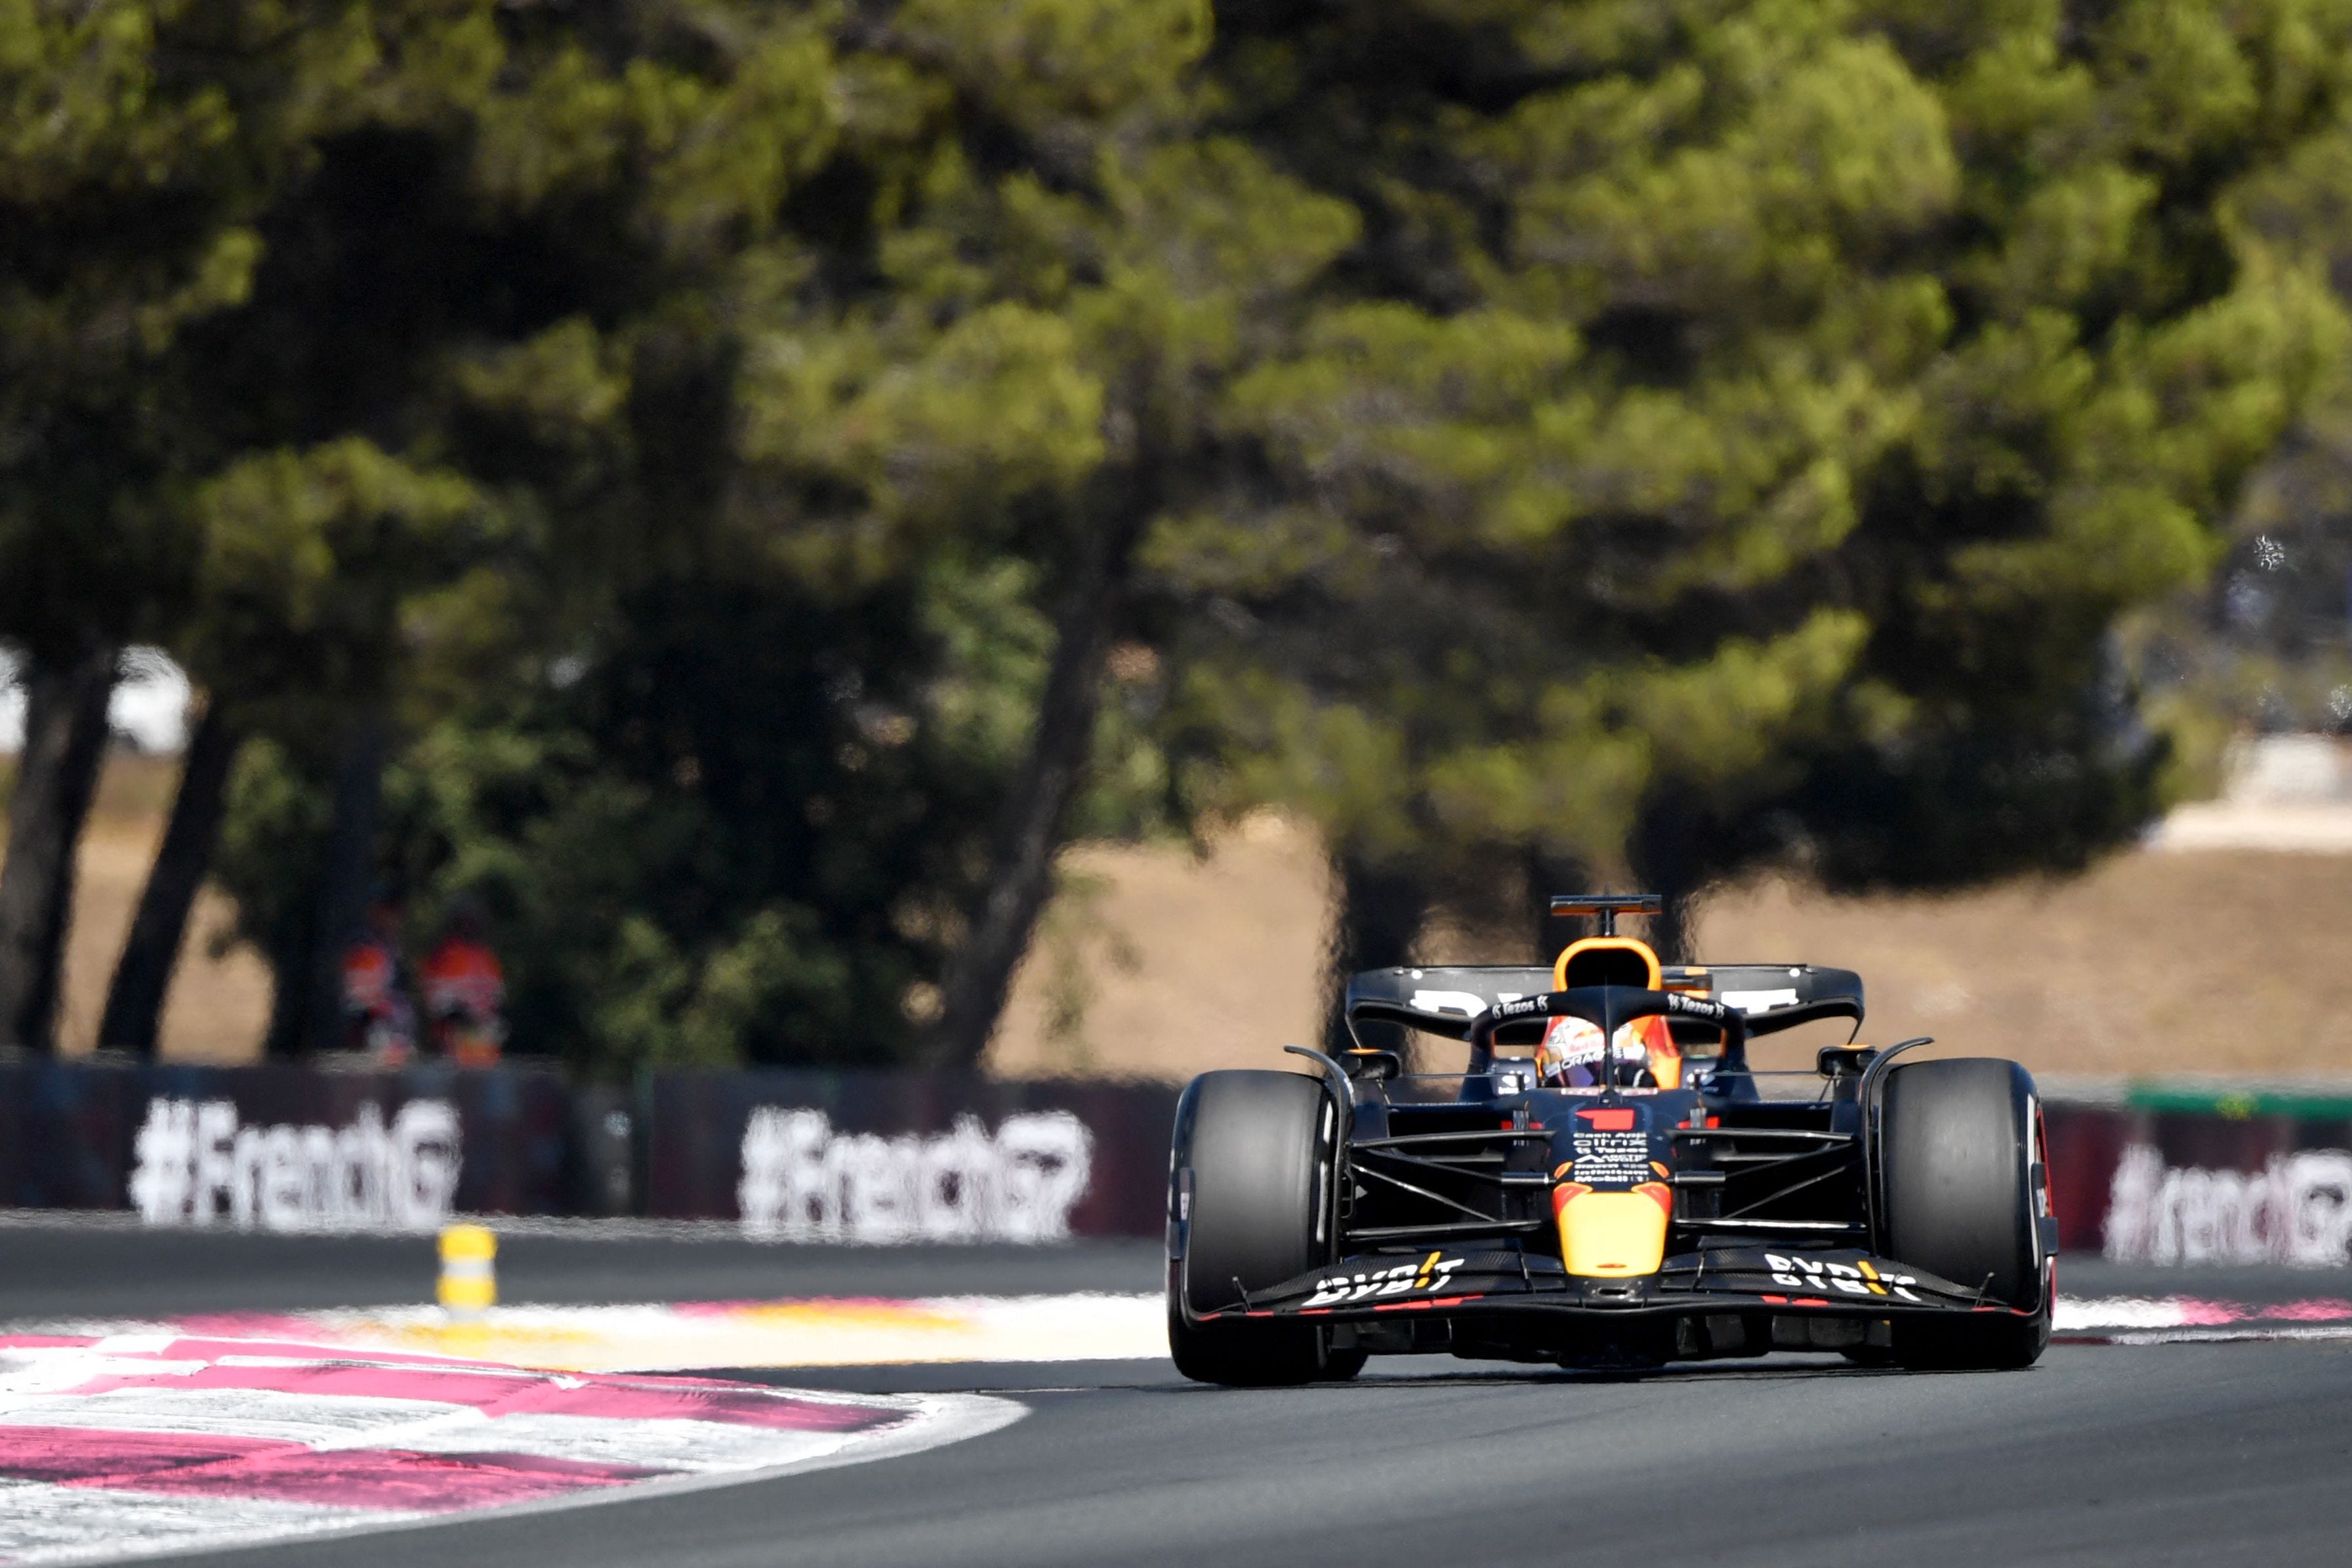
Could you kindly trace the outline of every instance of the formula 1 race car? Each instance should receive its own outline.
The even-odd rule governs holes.
[[[1654,895],[1554,899],[1553,912],[1598,915],[1601,934],[1571,943],[1552,966],[1391,968],[1353,976],[1342,1004],[1353,1046],[1341,1058],[1292,1046],[1318,1073],[1220,1070],[1195,1078],[1179,1102],[1171,1165],[1167,1298],[1171,1351],[1179,1370],[1196,1381],[1260,1386],[1354,1375],[1371,1353],[1430,1353],[1618,1369],[1787,1349],[1838,1352],[1857,1362],[1919,1367],[2021,1368],[2048,1342],[2056,1283],[2042,1118],[2032,1079],[2015,1062],[1988,1058],[1897,1061],[1924,1037],[1876,1050],[1851,1043],[1864,1016],[1862,980],[1848,971],[1801,964],[1664,967],[1647,943],[1614,933],[1617,913],[1657,911]],[[1817,1020],[1852,1020],[1846,1044],[1821,1047],[1811,1073],[1751,1070],[1749,1040]],[[1406,1030],[1467,1042],[1465,1070],[1415,1073]]]

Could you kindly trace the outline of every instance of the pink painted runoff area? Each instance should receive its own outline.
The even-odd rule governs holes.
[[[586,1489],[621,1486],[673,1473],[665,1469],[498,1453],[424,1454],[393,1449],[316,1450],[290,1443],[272,1451],[142,1472],[132,1479],[103,1474],[68,1480],[69,1486],[124,1489],[153,1494],[195,1494],[425,1513],[440,1513],[542,1500]]]
[[[560,1373],[422,1355],[355,1353],[283,1342],[139,1336],[0,1335],[0,1478],[104,1493],[243,1500],[425,1516],[542,1500],[683,1474],[792,1461],[902,1426],[918,1414],[908,1402],[798,1393],[704,1378]],[[395,1413],[381,1444],[351,1436],[315,1442],[222,1430],[235,1407],[203,1396],[230,1391],[272,1396],[273,1420],[315,1419],[324,1429],[362,1400]],[[662,1462],[628,1463],[640,1451],[663,1454]],[[462,1444],[449,1445],[448,1422],[458,1421]],[[415,1447],[403,1447],[400,1432],[415,1433]]]
[[[299,1445],[268,1439],[215,1435],[0,1424],[0,1475],[13,1479],[136,1486],[143,1478],[171,1470],[246,1459],[300,1448]]]
[[[453,1455],[366,1449],[317,1451],[298,1443],[211,1436],[0,1424],[0,1477],[163,1495],[196,1494],[433,1513],[542,1500],[584,1487],[620,1485],[667,1473],[655,1468],[492,1453]]]
[[[690,1419],[796,1431],[856,1432],[896,1424],[900,1413],[866,1405],[814,1401],[768,1390],[698,1380],[541,1373],[507,1369],[320,1359],[314,1349],[311,1360],[291,1365],[282,1353],[223,1359],[181,1373],[143,1373],[109,1371],[55,1393],[54,1397],[85,1397],[128,1390],[253,1390],[323,1396],[409,1401],[478,1408],[493,1416],[529,1413],[614,1419]],[[166,1362],[184,1356],[184,1342],[162,1353]]]
[[[2183,1326],[2216,1326],[2252,1321],[2326,1322],[2352,1320],[2352,1301],[2336,1299],[2313,1299],[2270,1304],[2247,1304],[2179,1297],[2170,1299],[2179,1307]]]

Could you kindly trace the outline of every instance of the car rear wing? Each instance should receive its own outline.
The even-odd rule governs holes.
[[[1357,1021],[1391,1023],[1454,1039],[1469,1039],[1474,1021],[1499,1004],[1551,991],[1553,976],[1549,966],[1420,966],[1366,971],[1350,976],[1342,1008],[1352,1033]],[[1864,1008],[1863,980],[1853,971],[1805,964],[1676,965],[1664,969],[1663,988],[1724,1003],[1744,1015],[1747,1035],[1753,1037],[1821,1018],[1845,1017],[1860,1023]]]

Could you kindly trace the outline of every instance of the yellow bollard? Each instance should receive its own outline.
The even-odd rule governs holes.
[[[440,1273],[438,1282],[438,1301],[452,1319],[476,1319],[496,1303],[495,1258],[497,1243],[495,1234],[484,1226],[455,1225],[444,1227],[439,1236]]]

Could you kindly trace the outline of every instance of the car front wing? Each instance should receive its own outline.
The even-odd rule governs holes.
[[[1580,1317],[1681,1317],[1746,1311],[1861,1318],[2012,1311],[2009,1304],[1915,1268],[1851,1248],[1834,1250],[1743,1247],[1713,1248],[1670,1257],[1656,1274],[1613,1279],[1568,1276],[1559,1259],[1515,1251],[1426,1249],[1409,1256],[1389,1253],[1354,1257],[1268,1289],[1249,1292],[1244,1302],[1203,1314],[1199,1321],[1286,1318],[1365,1322],[1420,1312],[1456,1317],[1566,1314]]]

